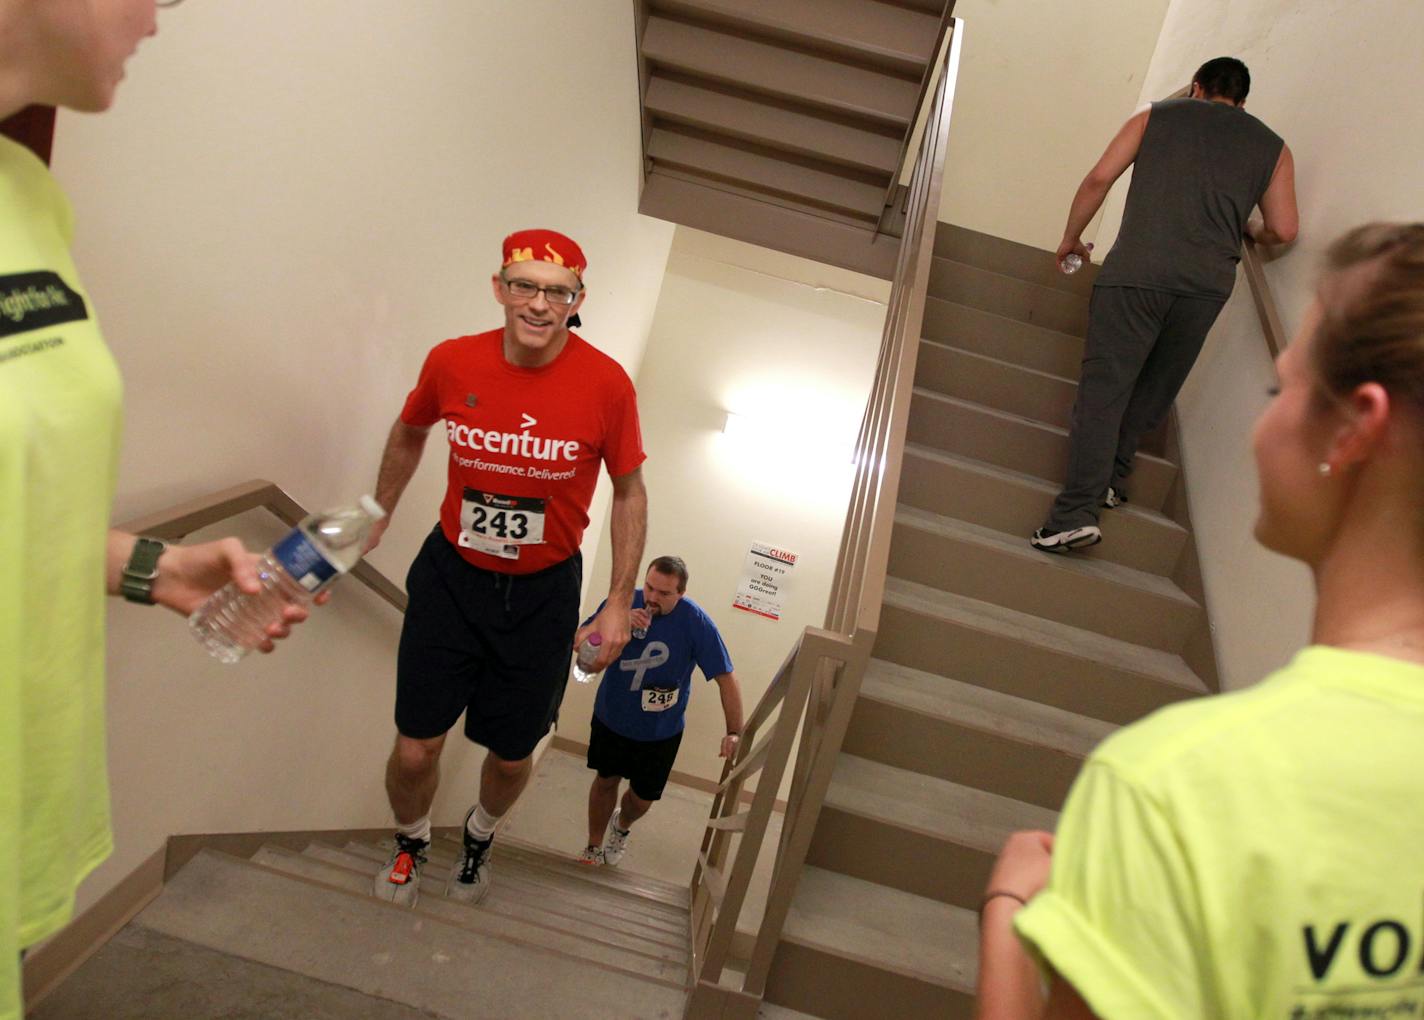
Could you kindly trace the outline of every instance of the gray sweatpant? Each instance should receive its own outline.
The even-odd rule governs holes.
[[[1097,523],[1102,499],[1110,485],[1124,497],[1138,442],[1166,417],[1224,303],[1224,299],[1186,296],[1132,287],[1097,286],[1093,289],[1081,376],[1070,423],[1070,454],[1064,487],[1055,500],[1045,529],[1059,531]]]

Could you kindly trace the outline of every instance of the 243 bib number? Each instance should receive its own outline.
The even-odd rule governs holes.
[[[460,545],[510,560],[518,558],[521,546],[544,543],[546,500],[541,498],[502,495],[465,488],[462,501]]]

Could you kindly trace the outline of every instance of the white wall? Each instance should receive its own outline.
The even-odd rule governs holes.
[[[1310,300],[1321,251],[1345,229],[1372,219],[1419,219],[1418,167],[1424,158],[1424,108],[1417,100],[1424,82],[1417,44],[1424,38],[1424,4],[1406,0],[1346,4],[1328,0],[1172,0],[1141,98],[1162,98],[1185,84],[1202,61],[1229,54],[1245,60],[1254,78],[1246,108],[1284,136],[1295,156],[1301,223],[1300,241],[1266,270],[1288,332],[1296,329]],[[1241,279],[1178,403],[1192,511],[1225,687],[1250,684],[1284,662],[1307,638],[1313,595],[1307,571],[1257,547],[1250,535],[1258,496],[1248,434],[1274,380],[1245,279]],[[1100,237],[1114,236],[1121,217],[1120,191],[1110,201]]]
[[[954,14],[965,22],[964,46],[955,105],[940,219],[1041,248],[1056,249],[1074,191],[1119,127],[1133,111],[1169,0],[1080,0],[1070,3],[1031,3],[1020,0],[958,0]],[[1097,224],[1091,224],[1084,237],[1092,241]]]
[[[673,228],[636,215],[640,151],[633,12],[626,0],[488,0],[479,4],[391,5],[370,0],[248,1],[240,4],[192,3],[160,14],[160,33],[135,56],[115,109],[101,117],[60,116],[54,167],[77,207],[77,257],[126,381],[126,431],[115,519],[140,515],[255,476],[273,479],[310,507],[346,501],[372,488],[382,444],[428,348],[445,338],[501,323],[488,283],[505,233],[524,226],[554,226],[579,240],[590,259],[584,335],[637,373]],[[396,615],[347,582],[335,605],[277,656],[224,671],[200,659],[177,619],[115,606],[111,636],[112,768],[119,851],[83,892],[86,904],[176,832],[385,825],[380,765],[390,742]],[[436,515],[446,472],[437,436],[372,562],[399,581]],[[465,788],[438,803],[437,823],[451,822],[468,802],[472,760],[461,747],[449,759],[446,784]],[[280,531],[259,516],[233,525],[260,548]],[[589,535],[604,529],[607,505],[600,492]]]
[[[651,500],[646,562],[658,554],[682,555],[690,569],[689,595],[709,612],[725,636],[749,713],[804,626],[822,624],[849,494],[852,451],[874,369],[888,296],[887,283],[678,227],[654,321],[648,353],[637,379],[648,460],[644,468]],[[730,608],[746,554],[752,541],[763,541],[799,553],[783,619],[774,622]],[[696,675],[677,769],[714,780],[721,774],[717,751],[724,729],[716,688]],[[574,740],[587,741],[595,687],[571,684],[563,706],[559,732]],[[738,448],[721,431],[728,410],[772,420],[766,441]],[[589,572],[585,611],[592,612],[606,593],[612,554],[605,539]],[[794,453],[775,444],[789,432],[811,449]]]

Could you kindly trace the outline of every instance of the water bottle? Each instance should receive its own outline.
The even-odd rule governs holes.
[[[235,663],[266,639],[266,627],[280,619],[286,603],[306,605],[359,562],[372,526],[387,514],[371,496],[363,495],[358,504],[311,515],[268,550],[258,566],[261,591],[249,596],[231,582],[213,594],[189,617],[189,628],[197,640],[216,658],[225,663]]]
[[[585,684],[591,683],[598,673],[593,668],[598,656],[602,639],[601,634],[595,632],[588,635],[579,647],[573,669],[573,676],[576,682]]]
[[[1075,253],[1070,253],[1062,259],[1059,265],[1061,272],[1067,275],[1071,275],[1080,270],[1083,264],[1082,257]]]

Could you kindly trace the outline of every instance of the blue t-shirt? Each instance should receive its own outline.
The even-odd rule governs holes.
[[[695,602],[684,596],[669,615],[653,617],[645,637],[631,639],[616,662],[604,671],[596,697],[594,714],[603,724],[626,738],[651,742],[672,737],[683,731],[694,666],[708,679],[734,671],[729,654],[714,621]],[[634,594],[633,609],[644,607],[642,589]]]

